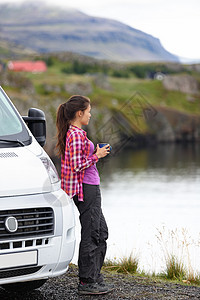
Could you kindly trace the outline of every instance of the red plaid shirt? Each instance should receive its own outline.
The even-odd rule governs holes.
[[[83,190],[82,185],[85,169],[89,167],[98,161],[96,153],[89,157],[90,148],[90,144],[89,140],[85,131],[73,125],[70,125],[69,129],[66,136],[66,140],[65,157],[61,159],[61,186],[71,198],[76,195],[78,195],[78,200],[83,202]]]

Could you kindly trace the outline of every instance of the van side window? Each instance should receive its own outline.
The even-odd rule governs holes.
[[[22,126],[20,121],[17,117],[17,116],[8,102],[5,98],[3,94],[0,94],[0,136],[9,135],[11,135],[19,133],[22,131]]]
[[[21,144],[23,144],[27,145],[31,144],[32,140],[27,129],[23,120],[20,116],[10,100],[6,94],[0,86],[0,148],[5,147],[5,142],[3,142],[3,138],[5,140],[10,140],[10,142],[15,141],[23,142]],[[7,142],[7,147],[13,147],[13,143],[8,144]],[[15,143],[15,147],[19,146],[20,144],[21,143]]]

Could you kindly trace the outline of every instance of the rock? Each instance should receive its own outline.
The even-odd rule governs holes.
[[[110,90],[108,91],[112,90],[111,86],[108,80],[108,76],[107,76],[103,74],[95,74],[94,76],[93,74],[94,80],[94,84],[102,89],[106,90]]]
[[[198,94],[200,91],[200,85],[198,81],[193,77],[189,75],[174,75],[172,76],[165,76],[165,77],[162,82],[165,89],[170,90],[181,91],[179,92],[190,94]]]
[[[70,94],[82,95],[86,96],[92,93],[93,89],[92,90],[92,86],[90,82],[78,82],[74,83],[66,83],[64,86],[64,90]]]
[[[34,94],[35,92],[34,86],[33,86],[32,82],[28,78],[24,77],[18,73],[4,71],[0,73],[0,85],[5,86],[11,86],[17,88],[19,88],[23,93],[28,94]]]
[[[151,117],[151,122],[149,119],[148,122],[151,129],[155,135],[158,142],[174,142],[175,140],[175,134],[172,127],[170,123],[166,117],[162,112],[158,111],[157,112],[157,113],[153,119]]]
[[[60,93],[61,91],[61,87],[57,85],[43,84],[43,86],[42,86],[45,92],[50,93],[54,92],[55,93]]]
[[[46,125],[47,125],[46,139],[45,150],[50,156],[50,157],[55,158],[56,156],[57,151],[55,148],[57,141],[56,134],[57,136],[56,123],[56,116],[57,110],[60,104],[64,103],[67,99],[66,100],[58,98],[55,98],[54,101],[46,101],[45,108]]]
[[[184,67],[191,71],[200,72],[200,64],[192,64]]]
[[[192,115],[180,112],[169,108],[157,107],[157,113],[154,118],[148,121],[149,126],[155,135],[158,142],[183,142],[200,141],[200,116]]]

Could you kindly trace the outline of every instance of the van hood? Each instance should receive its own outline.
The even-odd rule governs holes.
[[[47,171],[40,158],[33,153],[33,152],[28,150],[27,147],[16,147],[14,148],[8,148],[0,149],[0,197],[7,196],[12,196],[32,194],[51,192],[51,183]]]

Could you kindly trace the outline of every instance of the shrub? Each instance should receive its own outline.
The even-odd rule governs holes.
[[[177,257],[173,255],[171,255],[166,262],[166,270],[164,274],[164,277],[168,279],[174,279],[183,280],[186,276],[186,271],[183,263],[179,261]]]
[[[138,257],[133,257],[132,254],[128,257],[129,258],[125,257],[124,258],[117,260],[106,260],[104,263],[104,265],[105,269],[112,270],[117,271],[115,272],[120,273],[133,274],[137,272],[139,261]]]

